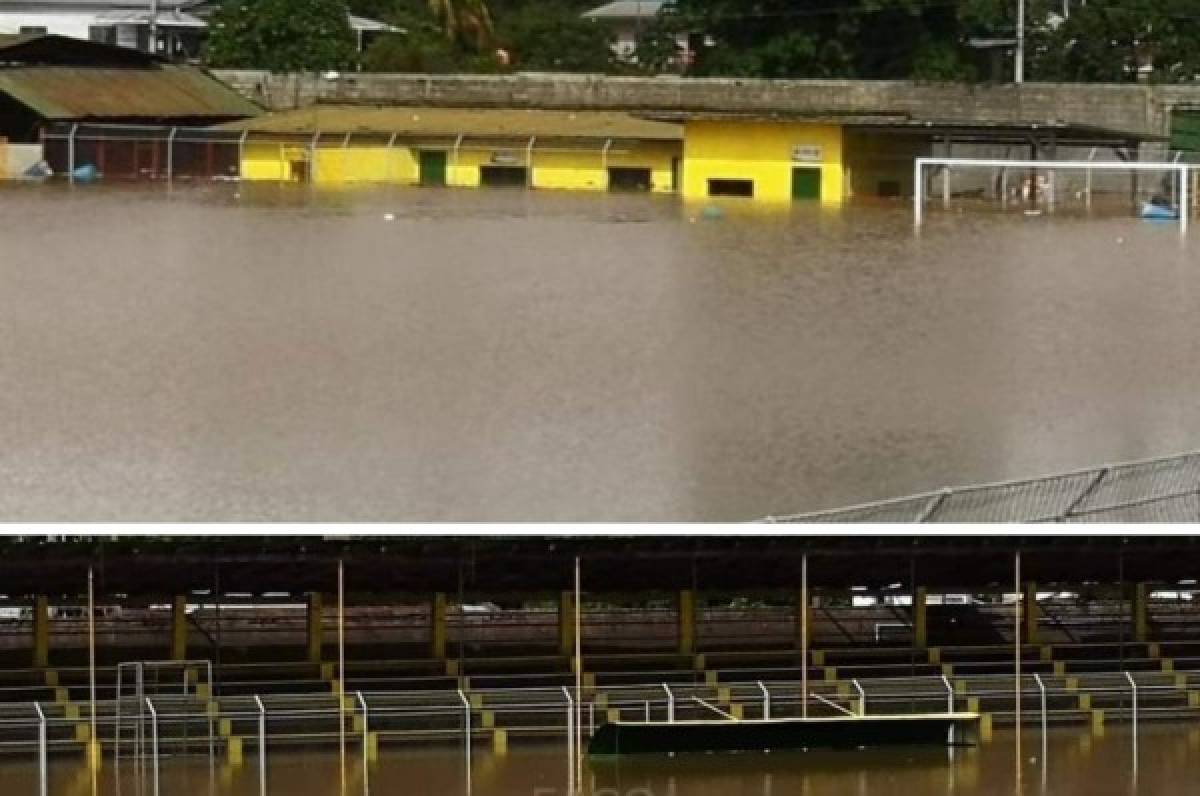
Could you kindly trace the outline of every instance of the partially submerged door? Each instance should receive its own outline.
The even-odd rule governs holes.
[[[419,151],[419,183],[424,186],[446,186],[447,161],[447,153],[443,151]]]
[[[821,169],[812,167],[802,167],[793,169],[792,188],[792,200],[819,200],[821,196]]]

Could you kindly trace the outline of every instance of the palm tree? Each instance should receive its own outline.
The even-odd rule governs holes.
[[[490,12],[486,0],[428,0],[430,10],[439,21],[448,39],[470,44],[478,51],[482,52],[492,43],[494,28]]]

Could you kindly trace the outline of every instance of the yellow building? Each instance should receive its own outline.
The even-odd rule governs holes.
[[[523,110],[326,106],[261,117],[227,126],[248,132],[242,147],[242,175],[245,180],[310,181],[318,184],[385,183],[459,186],[499,186],[600,191],[613,190],[677,192],[683,129],[677,124],[636,118],[624,113]]]
[[[824,204],[840,204],[846,195],[842,129],[841,125],[737,118],[695,118],[685,121],[683,172],[683,196],[689,200],[728,196],[752,198],[761,202],[778,203],[818,199]]]

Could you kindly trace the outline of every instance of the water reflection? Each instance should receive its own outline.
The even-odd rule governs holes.
[[[708,755],[588,761],[578,796],[779,796],[784,793],[817,796],[893,796],[897,794],[975,796],[1052,794],[1087,794],[1091,796],[1149,796],[1188,792],[1200,774],[1200,731],[1180,725],[1149,725],[1142,728],[1140,772],[1132,772],[1130,732],[1124,727],[1110,728],[1103,737],[1092,737],[1086,728],[1056,728],[1048,737],[1048,760],[1030,756],[1020,762],[1020,783],[1013,766],[1015,741],[1011,731],[998,731],[993,742],[949,754],[943,749],[875,750],[773,754]],[[343,771],[337,752],[278,751],[270,755],[267,793],[273,796],[358,796],[367,792],[441,795],[463,793],[462,751],[440,748],[401,751],[385,747],[378,763],[371,766],[369,784],[351,757]],[[480,752],[473,767],[471,796],[569,796],[563,764],[563,746],[515,746],[506,757]],[[251,762],[235,767],[220,762],[212,771],[204,758],[168,758],[163,761],[161,792],[175,796],[261,796],[257,767]],[[79,760],[61,759],[52,762],[50,793],[63,796],[145,796],[153,792],[150,771],[124,763],[119,770],[108,761],[95,780]],[[4,793],[36,793],[37,765],[10,759],[0,764]]]
[[[170,195],[149,187],[0,187],[4,245],[0,263],[0,479],[0,515],[9,519],[610,520],[737,520],[870,500],[958,483],[1024,476],[1178,451],[1200,440],[1200,345],[1192,332],[1200,307],[1200,271],[1172,228],[1133,221],[936,213],[918,241],[906,205],[701,216],[669,197],[415,190],[315,192],[286,186],[180,185]]]

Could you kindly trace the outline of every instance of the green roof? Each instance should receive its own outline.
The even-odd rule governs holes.
[[[259,115],[261,108],[202,70],[184,66],[158,65],[150,68],[37,66],[0,68],[0,94],[6,94],[44,118],[51,120],[94,119],[165,119],[176,118],[225,120]]]

